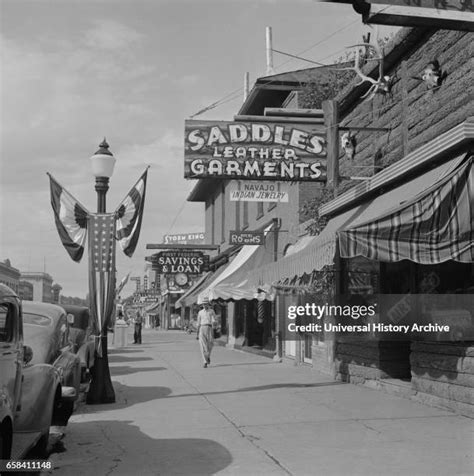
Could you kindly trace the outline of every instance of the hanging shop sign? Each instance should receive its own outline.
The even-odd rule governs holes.
[[[254,231],[230,231],[229,244],[234,245],[260,245],[264,244],[264,232]]]
[[[168,234],[163,236],[163,244],[204,244],[205,240],[205,236],[204,232],[198,232],[196,233]]]
[[[267,202],[283,202],[287,203],[289,200],[289,184],[285,183],[273,182],[266,183],[262,182],[246,182],[232,182],[229,186],[230,201],[244,201]]]
[[[320,124],[240,122],[185,120],[185,164],[184,177],[197,179],[206,178],[283,181],[304,181],[325,182],[327,165],[326,132]]]
[[[152,256],[152,269],[159,274],[176,274],[180,273],[189,274],[200,274],[209,269],[209,256],[197,251],[181,251],[163,251]]]

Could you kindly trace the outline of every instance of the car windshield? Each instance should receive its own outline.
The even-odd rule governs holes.
[[[41,326],[47,326],[51,325],[52,321],[52,319],[46,316],[36,314],[24,313],[23,317],[24,323],[29,324],[31,324]]]

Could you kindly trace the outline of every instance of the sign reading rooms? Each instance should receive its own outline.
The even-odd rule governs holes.
[[[185,125],[185,178],[217,178],[249,180],[308,181],[326,182],[326,150],[325,131],[320,125],[308,124],[274,123],[242,123],[218,121],[202,121],[186,120]]]

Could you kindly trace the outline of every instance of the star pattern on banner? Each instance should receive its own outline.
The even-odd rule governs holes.
[[[111,272],[113,265],[113,243],[115,238],[114,233],[115,219],[113,214],[108,215],[93,215],[91,218],[91,224],[93,237],[92,244],[92,262],[95,272]]]

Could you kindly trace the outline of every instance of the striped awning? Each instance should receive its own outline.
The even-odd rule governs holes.
[[[404,195],[398,191],[399,202],[388,196],[377,197],[392,205],[376,217],[355,220],[349,226],[338,231],[341,258],[361,256],[374,260],[385,262],[393,262],[406,259],[423,264],[435,264],[450,260],[462,262],[474,262],[474,181],[473,156],[465,155],[450,162],[451,167],[445,171],[436,181],[425,181],[425,187],[419,187],[416,196]],[[399,200],[405,200],[400,205]],[[420,178],[425,178],[429,173]]]
[[[244,245],[240,250],[233,260],[222,273],[216,276],[199,294],[198,299],[198,303],[202,303],[204,299],[215,300],[219,299],[229,300],[253,299],[256,289],[249,284],[249,278],[256,272],[258,268],[274,259],[274,247],[275,233],[270,232],[274,225],[272,223],[264,229],[265,240],[265,244],[256,246],[250,245]]]

